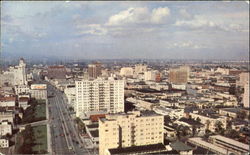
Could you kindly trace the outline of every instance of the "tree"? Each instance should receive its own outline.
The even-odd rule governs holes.
[[[215,130],[217,133],[224,134],[224,132],[223,125],[221,121],[216,121],[215,126]]]
[[[200,123],[201,119],[198,117],[197,116],[196,121]]]
[[[208,130],[211,123],[210,120],[206,120],[206,129]]]
[[[244,119],[245,119],[247,115],[245,111],[238,111],[237,114],[237,118]]]

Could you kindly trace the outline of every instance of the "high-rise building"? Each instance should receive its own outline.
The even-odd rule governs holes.
[[[26,68],[26,64],[23,58],[22,57],[19,61],[19,65],[17,67],[16,65],[13,71],[14,75],[14,85],[27,85],[27,81]]]
[[[101,63],[97,62],[96,63],[90,64],[88,66],[88,72],[89,78],[95,78],[99,77],[102,73],[102,67]]]
[[[109,79],[108,80],[102,79],[97,79],[93,80],[88,80],[76,81],[76,107],[75,105],[76,111],[76,115],[77,117],[81,117],[85,112],[94,111],[105,111],[113,113],[119,112],[123,112],[124,110],[124,82],[123,80],[119,80]]]
[[[181,67],[174,69],[170,69],[169,76],[169,80],[171,83],[178,84],[186,84],[188,82],[189,74],[189,67],[187,66],[181,66]]]
[[[245,83],[244,88],[243,101],[243,103],[244,107],[249,108],[250,107],[249,104],[249,80]]]
[[[148,146],[156,144],[163,144],[164,124],[164,117],[155,113],[150,112],[152,111],[143,112],[137,111],[128,113],[114,114],[106,115],[106,118],[99,118],[99,155],[106,155],[110,154],[111,150],[114,151],[118,149],[122,150],[125,147],[127,151],[130,147],[141,146]]]

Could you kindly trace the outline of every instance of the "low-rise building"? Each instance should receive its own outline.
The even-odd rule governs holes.
[[[6,134],[10,134],[11,136],[12,132],[12,125],[6,121],[2,122],[0,122],[0,137],[6,135]]]
[[[15,115],[14,114],[12,111],[7,111],[4,109],[2,110],[1,108],[0,113],[0,122],[5,121],[9,122],[13,124]]]
[[[31,98],[40,99],[47,99],[47,85],[45,84],[32,84],[31,87],[30,91],[31,95]]]
[[[24,110],[28,107],[30,106],[28,104],[29,98],[25,97],[20,97],[18,100],[19,107],[22,107]]]
[[[234,154],[240,155],[245,153],[249,153],[249,145],[245,144],[229,138],[219,135],[214,135],[216,136],[210,136],[209,138],[210,142],[211,142],[216,145],[230,151],[231,152],[236,153]]]
[[[0,97],[0,107],[15,107],[16,103],[16,97]]]
[[[2,138],[0,138],[0,148],[8,148],[9,146],[9,140]]]

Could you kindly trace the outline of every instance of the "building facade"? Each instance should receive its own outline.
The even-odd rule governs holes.
[[[189,67],[187,66],[181,66],[181,67],[174,69],[170,69],[169,74],[169,80],[171,83],[178,84],[186,84],[188,82],[189,76]]]
[[[142,146],[154,144],[163,144],[164,124],[164,117],[160,115],[149,113],[147,114],[139,111],[135,111],[130,113],[114,114],[106,115],[106,118],[99,119],[99,155],[103,155],[110,154],[108,149],[121,148],[127,148],[133,146]]]
[[[45,84],[32,84],[30,90],[31,97],[37,99],[47,99],[47,85]]]
[[[243,102],[243,106],[246,108],[249,108],[249,80],[244,86]]]
[[[122,80],[115,80],[111,79],[107,80],[101,79],[97,79],[93,80],[88,80],[76,81],[76,104],[75,108],[76,112],[76,116],[79,117],[85,113],[85,112],[94,111],[105,111],[113,113],[119,112],[123,112],[124,110],[124,81]]]
[[[10,134],[11,136],[12,132],[12,125],[10,124],[6,121],[2,122],[0,122],[0,137],[6,135],[6,134]]]
[[[102,72],[102,67],[101,63],[97,62],[93,64],[89,64],[88,67],[88,74],[89,78],[96,78],[100,76],[101,76]]]
[[[19,65],[17,67],[16,65],[13,71],[14,73],[14,85],[27,85],[27,81],[26,70],[26,64],[23,58],[22,57],[19,61]]]

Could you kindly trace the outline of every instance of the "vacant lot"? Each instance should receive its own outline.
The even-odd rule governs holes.
[[[47,152],[47,129],[46,125],[41,125],[43,126],[39,126],[33,127],[34,139],[35,139],[34,144],[35,144],[32,148],[33,151],[39,153],[43,153]]]

